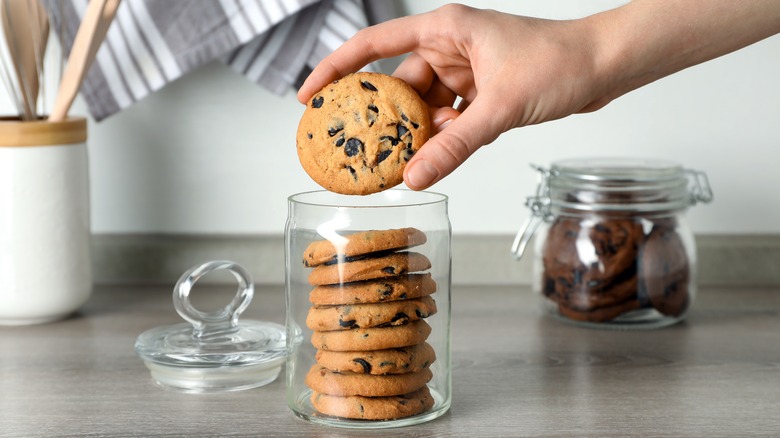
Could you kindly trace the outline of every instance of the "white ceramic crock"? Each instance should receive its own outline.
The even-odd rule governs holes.
[[[85,118],[71,118],[55,123],[44,121],[21,122],[17,119],[5,118],[0,120],[0,325],[18,325],[48,322],[60,319],[79,309],[91,295],[92,279],[90,253],[90,218],[88,164],[86,145],[87,125]]]

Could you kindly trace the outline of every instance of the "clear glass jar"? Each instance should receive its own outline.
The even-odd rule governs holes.
[[[444,415],[451,403],[450,330],[451,229],[448,217],[446,196],[437,193],[389,190],[368,196],[347,196],[324,191],[297,194],[289,198],[285,242],[286,253],[287,351],[286,376],[288,404],[297,416],[316,423],[353,428],[386,428],[420,423]]]
[[[711,202],[712,195],[705,173],[682,168],[679,164],[662,161],[611,158],[607,159],[573,159],[554,162],[549,169],[534,166],[539,172],[540,180],[536,195],[528,199],[526,204],[533,213],[515,239],[512,252],[519,258],[535,233],[532,290],[541,297],[545,311],[556,318],[582,326],[621,329],[646,329],[667,326],[684,319],[696,296],[696,250],[694,238],[685,216],[687,209],[698,202]]]

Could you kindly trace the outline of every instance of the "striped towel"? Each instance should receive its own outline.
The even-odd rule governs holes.
[[[252,81],[279,95],[297,87],[319,61],[363,27],[398,16],[397,4],[384,0],[123,0],[112,25],[80,90],[92,117],[99,121],[126,108],[169,83],[205,64],[219,59]],[[45,0],[53,32],[59,34],[64,53],[69,53],[79,24],[87,5],[87,0]]]

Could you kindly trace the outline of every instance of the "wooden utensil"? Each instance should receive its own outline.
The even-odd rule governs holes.
[[[39,75],[43,57],[42,55],[46,38],[42,34],[40,18],[40,6],[37,1],[23,1],[15,0],[3,2],[0,12],[2,16],[4,32],[16,77],[23,110],[22,118],[26,120],[33,120],[36,116],[36,110],[39,87]],[[48,36],[48,25],[45,25],[45,35]],[[45,17],[45,11],[42,16]]]
[[[91,0],[88,5],[84,16],[75,37],[72,49],[66,65],[49,119],[51,121],[60,121],[65,118],[83,81],[85,75],[91,65],[112,21],[121,0]]]

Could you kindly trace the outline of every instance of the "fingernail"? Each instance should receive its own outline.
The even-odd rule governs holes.
[[[430,185],[438,176],[438,170],[426,161],[421,159],[412,164],[412,166],[408,172],[408,183],[414,188],[424,188]]]
[[[441,130],[443,129],[451,123],[452,123],[453,119],[449,118],[448,118],[443,121],[435,120],[434,119],[433,124],[437,130]]]

